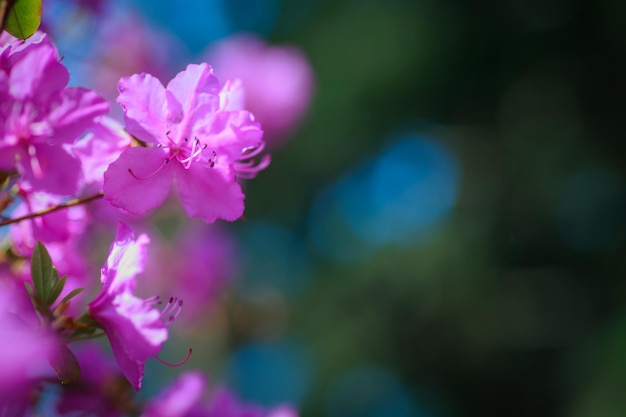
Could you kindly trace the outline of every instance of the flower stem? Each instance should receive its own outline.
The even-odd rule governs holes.
[[[105,194],[101,191],[97,193],[86,197],[81,198],[77,198],[37,212],[28,214],[20,217],[0,221],[0,227],[30,219],[43,216],[50,213],[67,208],[83,204],[102,198]]]

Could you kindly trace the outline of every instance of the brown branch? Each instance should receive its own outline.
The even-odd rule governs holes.
[[[21,221],[38,217],[57,211],[67,208],[83,204],[102,198],[105,194],[101,191],[93,195],[81,198],[77,198],[69,201],[46,209],[38,212],[28,214],[17,218],[9,219],[0,222],[0,227],[11,224],[21,222]]]
[[[13,0],[0,0],[0,32],[4,31],[6,17],[8,13],[8,12],[13,5]]]

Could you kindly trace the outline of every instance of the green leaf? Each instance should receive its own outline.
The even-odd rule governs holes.
[[[30,282],[26,281],[24,281],[25,286],[28,294],[31,299],[34,297],[35,293],[35,292]]]
[[[15,0],[9,3],[9,8],[5,17],[3,24],[5,30],[14,36],[20,39],[25,39],[33,35],[39,27],[41,22],[42,0]]]
[[[84,288],[78,288],[73,290],[62,299],[62,302],[68,301],[75,296],[84,290]],[[61,279],[65,279],[66,278],[65,276]]]
[[[54,302],[62,290],[66,279],[59,280],[59,276],[57,270],[53,267],[51,258],[47,250],[41,242],[37,242],[32,254],[31,265],[31,273],[34,287],[37,295],[46,306],[51,306]]]
[[[51,287],[51,291],[49,295],[49,301],[48,299],[49,305],[52,305],[56,300],[62,291],[64,287],[66,280],[67,276],[65,275],[59,279],[57,278],[56,282],[52,288]],[[56,273],[56,268],[54,270]],[[58,277],[58,273],[57,271],[57,275]]]
[[[81,369],[75,356],[69,348],[64,343],[58,343],[48,354],[48,360],[50,364],[55,371],[59,379],[62,384],[68,384],[76,382],[79,378],[81,373]]]

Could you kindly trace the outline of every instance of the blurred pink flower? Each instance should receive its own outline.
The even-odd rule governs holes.
[[[102,13],[107,2],[106,0],[76,0],[78,5],[86,10],[96,14]]]
[[[241,79],[245,90],[245,106],[263,126],[265,133],[265,140],[270,148],[275,148],[282,144],[293,131],[304,115],[311,101],[314,89],[314,73],[304,53],[294,46],[270,46],[252,34],[241,34],[223,40],[211,47],[205,52],[204,59],[212,64],[217,75],[223,79]]]
[[[298,417],[298,412],[293,408],[285,404],[274,408],[267,408],[254,404],[244,403],[229,389],[222,387],[212,392],[208,401],[201,401],[207,396],[202,394],[207,384],[205,376],[198,371],[190,371],[182,374],[160,394],[148,404],[141,417]]]
[[[104,330],[109,340],[116,359],[122,371],[135,390],[140,390],[146,360],[157,355],[168,336],[167,328],[180,312],[182,301],[172,298],[161,312],[154,307],[160,303],[157,297],[142,300],[134,295],[136,275],[143,271],[147,252],[148,236],[144,234],[135,237],[134,233],[126,224],[120,223],[115,241],[111,246],[108,258],[101,271],[102,291],[88,306],[90,315]]]
[[[206,379],[200,371],[190,371],[182,374],[151,401],[147,405],[140,417],[184,417],[188,416],[201,417],[206,415],[200,406],[200,401],[206,386]]]
[[[13,249],[22,256],[30,256],[36,242],[40,241],[46,245],[50,243],[62,243],[78,236],[84,232],[88,221],[88,217],[84,206],[75,206],[67,209],[54,212],[41,216],[15,223],[9,226],[12,245]],[[22,200],[11,214],[15,218],[28,214],[38,212],[57,205],[63,201],[62,197],[42,192],[31,192],[24,189],[20,192]]]
[[[77,288],[89,288],[92,280],[87,280],[88,276],[83,249],[80,240],[90,219],[84,206],[76,206],[9,225],[9,235],[12,249],[16,254],[29,259],[37,241],[42,242],[48,251],[60,275],[67,275],[66,284],[60,298]],[[20,193],[23,199],[12,213],[13,217],[44,210],[63,201],[62,197],[42,192],[30,192],[23,188]],[[15,271],[23,281],[31,281],[30,262],[22,262]],[[70,312],[77,312],[82,303],[76,302],[83,298],[84,294],[79,294],[77,298],[71,303]]]
[[[36,41],[30,43],[11,39],[4,46],[0,58],[0,169],[10,171],[16,169],[31,186],[38,190],[64,195],[74,194],[77,190],[80,177],[80,161],[61,146],[72,143],[102,115],[108,111],[108,104],[94,92],[80,88],[66,88],[69,78],[67,70],[59,61],[56,49],[44,35],[36,34]]]
[[[32,315],[25,315],[22,310],[23,306],[21,302],[25,297],[24,286],[18,286],[10,277],[2,275],[0,279],[0,340],[4,341],[0,345],[0,367],[2,374],[0,381],[0,415],[5,416],[21,415],[27,407],[37,385],[37,377],[52,375],[52,371],[46,358],[53,348],[55,340],[52,334],[47,333],[41,328],[37,328],[37,322]]]
[[[143,72],[150,73],[162,81],[171,78],[174,72],[171,63],[176,51],[180,51],[182,46],[165,31],[160,31],[148,24],[139,13],[125,12],[107,13],[100,23],[94,40],[96,45],[93,49],[94,57],[84,63],[83,72],[88,84],[110,101],[114,101],[118,94],[117,87],[120,78]],[[121,112],[114,114],[119,108],[113,107],[114,116],[121,116]]]
[[[148,290],[159,293],[169,293],[176,294],[185,301],[185,312],[179,317],[180,324],[179,329],[204,325],[204,321],[216,307],[217,299],[233,280],[236,272],[236,243],[234,238],[223,229],[213,225],[209,227],[193,222],[174,238],[172,242],[158,241],[153,262],[148,267],[147,274],[152,278],[143,291],[144,294]]]
[[[253,404],[243,402],[235,395],[233,391],[224,387],[220,387],[212,395],[208,408],[209,412],[206,417],[298,417],[298,412],[290,406],[286,405],[280,405],[274,408],[268,408]]]
[[[244,195],[235,177],[238,173],[248,179],[270,162],[266,157],[257,166],[251,159],[263,149],[262,131],[249,112],[232,109],[229,97],[237,95],[231,91],[231,84],[226,84],[223,92],[209,65],[203,63],[199,65],[191,64],[164,87],[156,78],[148,74],[139,74],[120,79],[118,103],[123,107],[126,129],[130,134],[147,143],[149,147],[133,147],[125,150],[117,160],[110,165],[104,175],[104,197],[113,205],[133,214],[143,214],[161,204],[168,194],[172,182],[176,182],[183,206],[189,217],[199,217],[210,224],[218,218],[233,221],[242,216],[244,208]]]
[[[63,386],[56,403],[56,411],[61,415],[87,415],[101,417],[117,417],[126,414],[131,407],[129,392],[131,388],[127,381],[115,370],[115,362],[96,345],[83,345],[75,354],[80,365],[81,373],[79,380],[75,383]]]

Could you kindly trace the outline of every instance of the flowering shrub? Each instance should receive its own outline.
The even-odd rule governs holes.
[[[147,72],[120,78],[117,99],[123,113],[124,125],[108,116],[109,103],[93,90],[68,86],[69,74],[49,36],[41,30],[30,34],[28,26],[14,24],[38,14],[19,1],[10,3],[0,21],[13,35],[3,31],[0,36],[0,209],[7,214],[0,221],[9,230],[4,239],[0,267],[0,360],[0,416],[33,415],[51,403],[57,414],[112,416],[127,415],[158,416],[294,416],[297,412],[285,405],[271,410],[244,404],[226,387],[212,393],[209,400],[202,400],[207,378],[200,371],[187,371],[157,397],[141,402],[132,393],[141,389],[148,358],[171,366],[157,356],[169,335],[168,329],[184,309],[183,300],[171,295],[163,302],[159,296],[144,298],[136,294],[136,280],[149,264],[148,247],[151,240],[147,233],[137,233],[119,218],[142,226],[142,216],[164,203],[174,183],[186,214],[210,224],[220,219],[234,222],[244,214],[244,194],[239,180],[253,178],[269,164],[260,123],[244,107],[242,84],[236,80],[220,82],[208,63],[190,64],[165,85]],[[189,294],[195,314],[205,311],[203,305],[228,279],[198,274],[200,255],[191,255],[192,270],[183,271],[198,290]],[[101,269],[99,284],[87,256],[97,224],[113,224],[117,224],[117,233]],[[91,340],[100,338],[108,341],[115,362]],[[227,250],[222,248],[213,263],[228,262]],[[79,2],[84,7],[100,10],[101,2]],[[211,240],[195,232],[195,241],[205,244]],[[103,214],[101,203],[110,203],[108,214]],[[186,364],[190,353],[178,365]],[[226,272],[228,267],[213,267]]]

